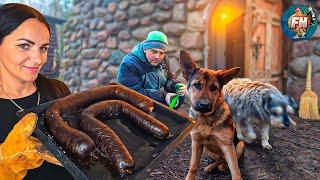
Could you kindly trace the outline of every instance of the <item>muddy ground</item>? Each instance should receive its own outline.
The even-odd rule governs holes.
[[[243,179],[286,179],[290,180],[297,179],[297,180],[304,179],[309,180],[320,179],[320,121],[309,121],[300,119],[294,116],[294,120],[297,122],[297,126],[293,128],[283,129],[271,128],[270,133],[270,143],[274,148],[271,150],[263,150],[259,142],[255,142],[251,144],[246,145],[245,153],[239,163]],[[191,154],[191,139],[189,135],[169,156],[165,158],[159,166],[153,171],[148,179],[150,180],[179,179],[184,179],[188,171]],[[213,162],[209,157],[203,154],[201,160],[200,166],[198,170],[197,179],[231,179],[231,172],[223,173],[216,171],[209,173],[204,172],[204,167]]]

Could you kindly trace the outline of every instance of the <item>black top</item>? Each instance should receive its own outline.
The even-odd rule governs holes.
[[[38,79],[37,77],[36,84],[38,88],[36,92],[29,96],[17,99],[14,99],[14,102],[18,104],[22,108],[26,109],[37,105],[38,95],[39,90],[40,93],[40,103],[47,102],[70,94],[68,87],[62,82],[57,80],[49,79],[39,74]],[[19,120],[15,113],[19,110],[10,100],[0,98],[0,143],[2,143],[5,139],[8,134]],[[72,179],[72,176],[62,167],[45,162],[44,162],[41,167],[33,170],[29,170],[25,179],[29,180],[30,179],[35,180],[39,179],[43,180],[58,179]]]

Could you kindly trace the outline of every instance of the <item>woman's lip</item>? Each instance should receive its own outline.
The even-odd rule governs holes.
[[[30,67],[24,66],[28,71],[33,72],[33,73],[38,72],[39,67]]]

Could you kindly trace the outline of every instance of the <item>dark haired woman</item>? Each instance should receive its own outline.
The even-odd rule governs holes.
[[[63,83],[57,80],[49,79],[39,74],[41,68],[47,60],[47,54],[49,45],[50,33],[50,29],[49,25],[41,13],[31,7],[20,4],[13,3],[0,6],[0,144],[4,141],[8,134],[19,120],[16,114],[17,111],[35,106],[48,101],[63,97],[70,94],[68,87]],[[73,177],[62,167],[50,164],[45,162],[41,167],[33,170],[29,170],[26,179],[70,179]]]

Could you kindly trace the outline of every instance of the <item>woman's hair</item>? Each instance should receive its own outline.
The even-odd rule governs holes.
[[[26,20],[30,18],[34,18],[38,19],[41,23],[44,23],[47,27],[50,34],[50,27],[44,16],[38,11],[35,9],[26,5],[15,3],[8,3],[10,4],[5,4],[1,6],[0,7],[0,45],[5,37],[8,35],[24,22]]]

